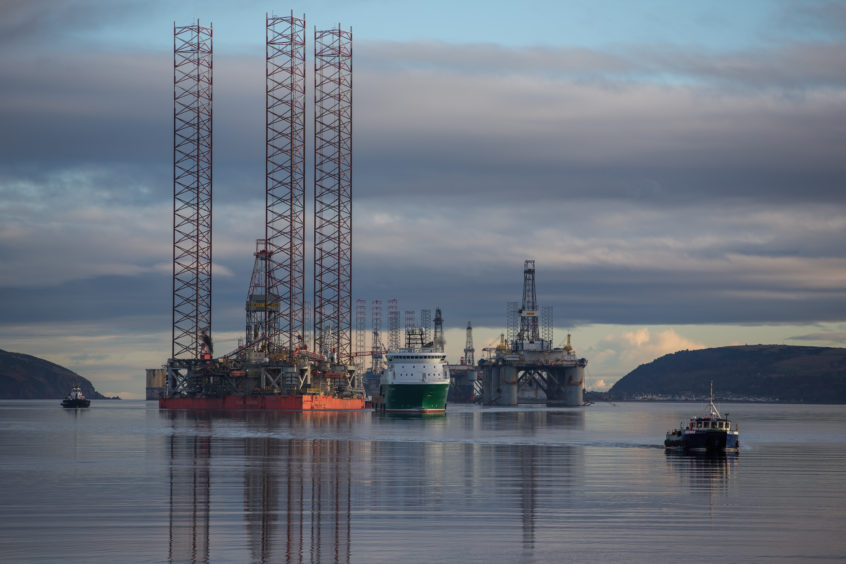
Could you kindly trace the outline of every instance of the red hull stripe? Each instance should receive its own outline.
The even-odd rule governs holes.
[[[228,396],[216,398],[159,398],[159,407],[166,409],[197,409],[212,410],[216,409],[233,410],[241,409],[307,411],[361,410],[366,408],[364,399],[358,398],[338,398],[320,395],[268,395],[266,396]]]

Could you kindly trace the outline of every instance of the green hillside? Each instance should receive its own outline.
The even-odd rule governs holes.
[[[85,396],[91,399],[105,399],[88,380],[65,368],[34,356],[0,350],[0,399],[62,399],[68,394],[75,383],[79,384]]]
[[[610,400],[649,399],[699,399],[708,397],[709,383],[713,381],[715,399],[721,400],[790,402],[795,403],[846,403],[846,348],[834,348],[776,345],[747,345],[678,352],[664,356],[640,366],[617,382],[607,393]]]

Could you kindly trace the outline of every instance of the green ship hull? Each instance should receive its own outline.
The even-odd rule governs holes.
[[[382,386],[382,393],[384,404],[384,411],[389,412],[422,413],[441,413],[445,411],[449,382],[441,384],[387,384]]]

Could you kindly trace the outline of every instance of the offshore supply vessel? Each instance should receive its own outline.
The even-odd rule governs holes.
[[[447,395],[450,384],[450,375],[445,353],[432,346],[425,346],[423,342],[423,332],[419,329],[407,329],[407,347],[394,351],[388,351],[386,355],[387,367],[382,374],[376,406],[379,411],[387,413],[444,413],[446,408]]]

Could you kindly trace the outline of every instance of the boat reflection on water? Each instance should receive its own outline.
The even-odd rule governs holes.
[[[720,497],[728,496],[732,485],[732,479],[736,472],[739,464],[739,455],[734,453],[686,454],[678,451],[666,450],[665,454],[667,462],[676,472],[679,482],[679,486],[687,489],[694,493],[699,492],[707,495],[711,506]]]
[[[210,555],[226,559],[229,552],[236,560],[245,548],[255,562],[350,561],[351,461],[351,442],[330,440],[306,440],[280,437],[278,415],[250,412],[223,414],[176,412],[167,413],[177,431],[170,436],[170,513],[168,558],[170,562],[210,562]],[[220,437],[211,429],[220,419],[232,423],[232,419],[244,421],[244,436]],[[332,414],[308,414],[312,424],[332,423]],[[243,527],[234,526],[233,519],[243,518]]]
[[[445,412],[385,412],[378,415],[391,420],[403,420],[426,419],[443,419],[447,416]]]

